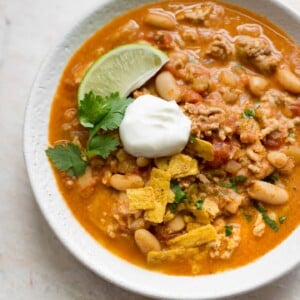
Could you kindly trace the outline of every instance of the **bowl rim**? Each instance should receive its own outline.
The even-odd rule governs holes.
[[[48,144],[48,119],[50,114],[51,104],[57,85],[67,61],[87,37],[93,33],[92,25],[88,23],[106,10],[111,11],[116,5],[120,6],[117,0],[104,0],[86,14],[66,33],[49,53],[40,68],[32,86],[25,113],[24,128],[24,154],[27,171],[36,201],[42,213],[50,226],[64,246],[84,265],[103,278],[123,288],[139,294],[155,298],[192,300],[197,299],[219,299],[230,296],[241,294],[262,286],[282,276],[300,264],[300,231],[299,227],[283,242],[265,255],[254,262],[242,267],[217,274],[191,277],[181,276],[174,276],[150,271],[131,264],[113,254],[103,247],[90,236],[75,218],[57,188],[51,167],[45,155],[42,155]],[[296,13],[276,0],[264,0],[267,4],[278,8],[287,16],[292,16],[300,25],[300,18]],[[133,7],[141,4],[140,0],[128,0],[122,5]],[[234,0],[229,3],[237,2],[240,7],[242,2],[252,2],[246,0],[240,1]],[[37,130],[36,123],[41,123],[41,128]],[[143,4],[149,3],[153,0],[144,0]],[[45,108],[44,104],[46,100],[49,107]],[[85,30],[80,31],[83,26],[87,26]],[[53,71],[53,63],[57,64]],[[75,37],[79,34],[82,38]]]

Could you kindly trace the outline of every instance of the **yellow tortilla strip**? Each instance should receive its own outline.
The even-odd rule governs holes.
[[[156,196],[154,190],[151,186],[148,186],[148,187],[132,189],[127,189],[126,192],[128,198],[129,208],[131,210],[144,210],[151,209],[155,208],[156,202]]]
[[[188,248],[190,249],[182,248],[175,248],[177,249],[173,249],[162,251],[152,251],[148,252],[147,257],[147,262],[150,264],[160,264],[166,262],[172,262],[177,261],[180,259],[184,259],[188,257],[192,257],[200,253],[198,248]]]
[[[170,194],[168,190],[161,190],[155,189],[155,195],[156,199],[155,206],[154,208],[146,211],[144,215],[144,219],[150,222],[155,223],[159,223],[163,222],[164,215],[166,210],[166,206],[169,201]]]
[[[174,194],[170,188],[170,182],[171,178],[169,172],[154,168],[153,170],[152,168],[149,184],[153,189],[154,191],[156,201],[155,202],[155,207],[146,211],[144,215],[144,219],[151,222],[155,223],[159,223],[163,222],[164,215],[166,210],[166,204],[174,201]]]
[[[201,245],[205,244],[216,239],[217,237],[217,233],[215,229],[212,225],[208,224],[209,225],[202,226],[193,230],[192,230],[187,233],[178,236],[168,241],[168,244],[173,247],[182,247],[186,248],[197,247]]]
[[[172,178],[179,178],[193,175],[197,175],[199,172],[197,160],[196,160],[191,157],[187,155],[181,154],[177,154],[173,156],[172,157],[169,164],[168,171],[170,174]]]
[[[157,168],[163,170],[163,171],[167,171],[168,169],[169,164],[170,160],[170,157],[163,157],[159,158],[155,158],[155,160],[154,161]]]
[[[210,223],[210,218],[209,213],[205,210],[201,209],[201,210],[200,210],[195,209],[191,210],[193,214],[196,218],[197,222],[199,222],[201,224],[205,225]]]
[[[170,189],[170,183],[171,177],[169,172],[165,171],[155,168],[153,168],[151,172],[150,181],[149,180],[149,185],[155,189],[171,190]]]
[[[193,155],[195,155],[204,159],[207,161],[213,161],[214,157],[214,150],[213,145],[209,142],[198,138],[194,138],[193,141],[188,144],[187,148],[189,152]]]

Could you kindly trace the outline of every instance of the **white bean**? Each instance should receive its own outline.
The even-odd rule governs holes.
[[[279,205],[284,203],[287,202],[289,197],[287,191],[284,189],[275,185],[271,184],[270,183],[258,180],[254,180],[251,185],[248,189],[247,191],[250,197],[256,200],[262,201],[262,202],[275,205]]]
[[[236,161],[234,160],[229,160],[225,166],[226,173],[227,172],[233,174],[235,174],[241,169],[242,165]]]
[[[176,25],[176,23],[175,19],[170,16],[164,14],[152,12],[148,12],[144,19],[144,22],[148,25],[162,29],[171,30],[175,29]]]
[[[263,95],[267,89],[269,85],[269,84],[268,80],[262,77],[256,76],[249,76],[249,88],[250,90],[254,95],[259,97]]]
[[[172,100],[179,101],[181,97],[181,90],[172,74],[168,71],[164,71],[157,76],[155,82],[155,86],[158,93],[160,97],[164,98],[166,100]]]
[[[117,174],[115,174],[111,176],[110,181],[110,185],[117,190],[122,191],[124,191],[130,188],[140,188],[144,186],[144,182],[142,178],[138,175],[131,174],[125,175]]]
[[[155,236],[152,233],[145,229],[140,229],[136,230],[134,235],[135,241],[142,253],[146,254],[151,251],[159,251],[161,250],[161,246],[159,242]]]
[[[288,175],[292,173],[294,169],[295,165],[295,163],[293,159],[291,158],[289,158],[287,162],[279,171],[280,174]]]
[[[268,160],[275,168],[280,169],[284,167],[287,163],[289,158],[288,159],[287,155],[279,151],[272,151],[268,153],[267,158]]]
[[[149,165],[150,163],[150,159],[143,157],[139,157],[136,159],[136,163],[138,167],[145,167]]]
[[[279,82],[282,86],[283,88],[289,92],[299,94],[300,92],[300,78],[297,77],[289,68],[285,67],[277,70],[276,77]]]
[[[176,217],[167,223],[167,227],[172,231],[170,232],[178,232],[185,228],[185,223],[182,216],[181,215],[177,215]]]
[[[285,151],[285,152],[289,157],[293,159],[296,165],[299,165],[300,163],[300,147],[298,146],[289,146]]]
[[[219,82],[220,82],[227,86],[234,88],[236,88],[238,84],[238,79],[236,75],[233,72],[229,71],[222,71],[219,75]]]

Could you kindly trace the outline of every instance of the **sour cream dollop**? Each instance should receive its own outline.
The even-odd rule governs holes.
[[[125,150],[130,154],[137,157],[141,156],[149,158],[168,156],[181,152],[186,145],[189,139],[191,127],[191,121],[181,110],[175,101],[167,101],[151,95],[144,95],[139,97],[130,104],[126,110],[124,118],[121,123],[119,131],[121,140]]]

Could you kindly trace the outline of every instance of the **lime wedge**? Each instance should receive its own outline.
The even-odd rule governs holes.
[[[161,67],[169,60],[168,56],[163,52],[151,46],[143,44],[128,44],[116,48],[110,51],[96,60],[96,61],[87,71],[79,87],[78,96],[78,101],[83,100],[85,95],[91,91],[100,96],[108,96],[114,92],[118,92],[122,97],[127,96],[134,90],[141,86],[158,72]]]

